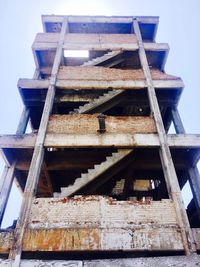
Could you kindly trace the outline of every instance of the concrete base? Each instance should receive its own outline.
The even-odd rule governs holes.
[[[50,267],[106,267],[133,267],[131,266],[138,267],[151,267],[155,266],[160,267],[160,266],[165,267],[195,267],[200,266],[200,255],[194,254],[190,256],[179,256],[157,257],[138,258],[118,259],[114,259],[83,261],[65,261],[59,260],[54,261],[32,260],[22,260],[20,266],[23,267],[43,267],[41,266]],[[0,260],[0,267],[11,267],[11,260]]]

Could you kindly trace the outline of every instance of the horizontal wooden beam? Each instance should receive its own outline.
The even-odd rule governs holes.
[[[129,148],[132,147],[159,147],[159,142],[157,134],[105,134],[107,133],[101,134],[98,133],[94,134],[57,134],[46,134],[45,147],[103,147]],[[27,134],[23,135],[0,135],[0,148],[24,148],[29,149],[34,147],[35,142],[37,134]],[[168,145],[172,148],[200,148],[200,135],[187,134],[185,135],[167,135]]]

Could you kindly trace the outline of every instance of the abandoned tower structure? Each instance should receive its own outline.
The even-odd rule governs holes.
[[[126,266],[126,260],[137,266],[141,260],[148,266],[168,266],[165,257],[174,263],[188,260],[188,265],[199,260],[197,253],[200,248],[200,179],[197,164],[200,154],[200,135],[186,134],[178,112],[177,107],[184,85],[180,78],[164,73],[164,67],[169,48],[167,44],[154,42],[158,23],[158,17],[138,17],[68,16],[42,15],[44,33],[37,34],[32,47],[36,66],[36,70],[33,79],[19,79],[18,86],[24,107],[16,135],[0,135],[0,149],[7,163],[1,180],[0,209],[0,222],[2,221],[11,187],[14,179],[24,196],[16,227],[0,230],[0,266],[69,266],[108,266]],[[183,203],[181,190],[188,180],[193,194],[193,199],[186,209]],[[171,124],[175,127],[176,134],[167,133]],[[32,129],[32,133],[25,133],[29,122]]]

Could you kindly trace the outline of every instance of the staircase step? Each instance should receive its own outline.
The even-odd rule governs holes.
[[[82,64],[81,66],[85,67],[88,66],[94,66],[99,64],[115,56],[116,56],[122,52],[118,50],[116,51],[112,51],[107,53],[100,57],[97,57]]]
[[[91,111],[110,100],[116,97],[124,92],[124,90],[112,90],[114,91],[110,91],[106,93],[105,93],[97,98],[95,99],[91,102],[79,107],[78,109],[74,109],[74,111],[70,113],[77,113],[82,114],[87,113]]]
[[[60,197],[65,197],[70,196],[74,194],[89,183],[90,182],[94,180],[121,160],[132,152],[132,150],[130,149],[121,149],[116,152],[112,153],[112,155],[107,157],[106,156],[106,160],[100,164],[96,165],[94,165],[94,169],[89,169],[87,173],[85,173],[81,174],[81,177],[77,178],[74,183],[74,184],[67,187],[62,187],[61,190]]]

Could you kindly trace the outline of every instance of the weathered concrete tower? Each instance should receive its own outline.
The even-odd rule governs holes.
[[[183,87],[182,79],[163,72],[169,45],[154,42],[159,17],[103,17],[55,16],[42,16],[44,32],[37,34],[32,47],[36,65],[36,69],[33,79],[20,79],[18,85],[24,105],[24,109],[16,134],[0,136],[0,147],[7,164],[1,181],[0,210],[0,221],[2,221],[11,186],[15,178],[23,193],[23,201],[18,221],[15,229],[2,229],[0,233],[0,252],[2,256],[0,266],[58,266],[168,266],[185,263],[192,266],[200,261],[196,253],[200,247],[200,179],[196,165],[200,154],[200,135],[186,135],[177,108],[178,103]],[[181,189],[188,179],[194,196],[186,211],[182,200]],[[32,134],[25,134],[28,120],[32,128]],[[167,134],[172,122],[177,134]]]

